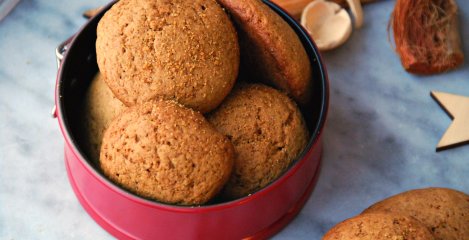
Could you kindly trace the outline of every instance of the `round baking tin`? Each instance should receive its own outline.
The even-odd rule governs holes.
[[[264,239],[278,232],[292,220],[302,208],[313,190],[319,174],[322,149],[322,136],[328,108],[328,83],[326,71],[317,49],[310,37],[302,27],[282,9],[267,0],[263,2],[271,8],[290,24],[301,40],[310,58],[314,77],[312,105],[301,108],[311,134],[311,138],[306,148],[295,162],[282,176],[266,187],[246,197],[232,201],[192,207],[168,205],[145,199],[128,192],[117,186],[104,177],[97,166],[81,150],[80,125],[83,98],[87,88],[98,70],[95,52],[96,28],[100,19],[113,3],[109,4],[96,16],[89,21],[74,37],[58,48],[59,57],[63,53],[63,59],[59,59],[59,71],[57,79],[54,114],[57,118],[65,140],[65,163],[70,183],[79,201],[92,218],[109,233],[120,239],[239,239],[243,238]]]

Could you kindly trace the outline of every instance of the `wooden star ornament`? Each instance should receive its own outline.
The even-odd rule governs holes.
[[[431,95],[446,112],[453,120],[452,124],[449,127],[441,139],[437,146],[437,151],[440,151],[459,146],[465,144],[469,143],[469,97],[468,97],[441,92],[433,91],[432,90]]]

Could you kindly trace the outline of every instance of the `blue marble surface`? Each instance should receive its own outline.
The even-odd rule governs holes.
[[[387,196],[411,189],[433,186],[454,188],[469,193],[469,145],[436,154],[435,147],[451,120],[430,97],[430,91],[435,90],[469,96],[469,67],[467,63],[461,68],[450,73],[428,77],[420,77],[408,74],[403,69],[387,38],[387,23],[394,4],[393,0],[385,0],[365,7],[365,24],[363,28],[353,33],[350,40],[341,48],[322,54],[329,71],[331,100],[327,125],[324,137],[325,150],[321,175],[315,191],[297,218],[273,239],[318,239],[335,224],[358,213],[371,204]],[[68,182],[63,160],[63,140],[56,121],[49,116],[52,107],[56,70],[54,51],[56,46],[78,30],[86,21],[80,16],[86,9],[106,4],[106,0],[61,1],[57,0],[25,0],[20,2],[13,12],[0,22],[0,239],[113,239],[110,235],[99,227],[86,213],[76,199]],[[465,54],[469,55],[469,1],[459,0],[461,28]]]

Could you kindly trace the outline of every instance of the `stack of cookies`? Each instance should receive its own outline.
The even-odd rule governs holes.
[[[371,206],[358,216],[351,218],[340,223],[331,229],[323,238],[323,240],[357,240],[386,239],[445,240],[469,240],[469,195],[455,190],[442,188],[428,188],[408,191],[388,198]]]
[[[86,147],[89,157],[95,161],[107,178],[129,191],[146,198],[169,204],[196,205],[207,203],[217,196],[225,200],[237,199],[254,193],[279,177],[303,151],[309,138],[307,127],[297,104],[307,104],[310,98],[312,72],[309,59],[297,35],[284,20],[259,0],[143,0],[121,0],[112,6],[101,19],[97,29],[96,52],[100,72],[91,85],[84,101],[85,117],[84,121],[88,143]]]

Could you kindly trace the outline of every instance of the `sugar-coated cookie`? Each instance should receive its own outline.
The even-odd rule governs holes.
[[[391,212],[409,215],[422,222],[434,235],[436,240],[469,240],[469,195],[455,190],[443,188],[427,188],[413,190],[398,194],[390,197],[373,205],[364,211],[364,213],[387,212]]]
[[[123,103],[114,96],[104,81],[102,76],[99,72],[92,81],[86,93],[84,102],[83,113],[84,134],[85,142],[85,150],[93,162],[97,163],[99,159],[99,155],[102,139],[105,131],[113,119],[119,115],[123,111],[127,108]]]
[[[171,101],[157,100],[159,101],[151,101],[132,107],[119,116],[113,121],[104,135],[100,158],[100,165],[102,170],[107,177],[124,188],[141,196],[165,203],[187,205],[196,205],[205,203],[217,194],[229,178],[233,165],[234,151],[233,146],[229,140],[215,129],[200,113]]]
[[[294,101],[284,94],[272,88],[259,84],[247,84],[236,87],[219,108],[208,116],[209,121],[222,133],[226,135],[232,142],[235,148],[236,155],[233,173],[231,177],[223,191],[224,196],[231,199],[248,195],[264,187],[281,175],[291,164],[305,147],[308,140],[308,132],[302,116]]]
[[[338,224],[327,232],[322,239],[325,240],[434,240],[433,236],[427,228],[420,222],[408,216],[388,213],[371,213],[369,214],[362,214],[344,221]]]
[[[256,80],[260,80],[285,91],[300,103],[307,103],[310,99],[311,83],[312,73],[311,64],[307,54],[298,36],[290,26],[277,14],[260,0],[217,0],[221,5],[225,7],[232,16],[238,28],[240,39],[242,66],[242,70],[247,77]]]
[[[227,15],[215,0],[128,0],[117,2],[102,18],[98,24],[97,33],[96,49],[98,66],[110,88],[119,99],[128,106],[134,105],[155,98],[162,98],[170,100],[175,100],[184,105],[203,112],[207,112],[217,107],[228,94],[233,86],[238,74],[240,57],[237,33],[232,23]]]

